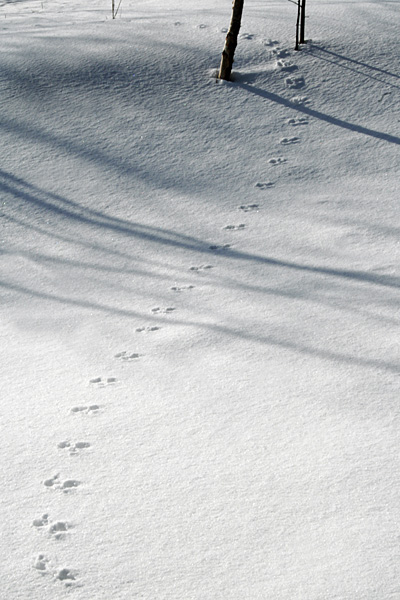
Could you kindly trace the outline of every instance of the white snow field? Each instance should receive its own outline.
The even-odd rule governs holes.
[[[231,0],[123,0],[116,20],[111,19],[111,4],[95,0],[2,0],[0,18],[0,127],[1,475],[0,600],[377,600],[400,599],[400,559],[399,152],[400,136],[399,1],[308,0],[307,43],[298,53],[294,51],[296,7],[285,0],[246,0],[232,83],[214,79],[231,14]]]

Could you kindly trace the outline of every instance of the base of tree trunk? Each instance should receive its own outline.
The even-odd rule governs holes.
[[[231,77],[232,68],[234,60],[234,55],[237,45],[237,40],[241,24],[241,19],[243,10],[244,0],[234,0],[232,12],[232,17],[229,30],[226,37],[224,49],[223,49],[218,78],[229,81]]]

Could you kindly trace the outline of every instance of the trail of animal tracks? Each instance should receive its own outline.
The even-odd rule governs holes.
[[[232,82],[216,81],[215,76],[230,16],[231,2],[124,1],[117,19],[111,20],[109,8],[96,2],[23,1],[2,3],[0,57],[0,208],[1,392],[0,401],[2,474],[1,511],[1,599],[14,600],[121,600],[270,599],[383,600],[399,598],[399,283],[399,125],[398,2],[310,2],[306,46],[294,52],[295,9],[291,3],[246,1]]]

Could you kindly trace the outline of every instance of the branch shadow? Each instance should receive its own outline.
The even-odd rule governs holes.
[[[0,191],[24,202],[29,206],[36,206],[58,217],[89,226],[97,231],[108,230],[121,235],[137,238],[165,247],[170,247],[193,251],[198,254],[210,256],[216,253],[214,244],[193,236],[190,236],[168,229],[151,226],[110,216],[103,212],[90,209],[59,195],[46,191],[0,169]],[[388,275],[380,275],[358,270],[341,269],[293,262],[271,257],[245,252],[229,247],[218,252],[218,256],[234,260],[248,261],[278,268],[282,268],[360,282],[364,282],[385,287],[400,288],[400,278]]]
[[[378,131],[345,121],[336,117],[332,116],[299,104],[295,104],[289,100],[277,94],[263,90],[241,82],[234,84],[242,89],[252,94],[275,103],[282,105],[290,109],[320,120],[341,128],[358,133],[393,144],[400,145],[400,138],[383,132]]]
[[[354,69],[349,68],[351,67],[346,67],[337,61],[340,60],[351,63],[358,66],[398,79],[400,79],[400,75],[388,71],[351,58],[337,53],[327,49],[319,45],[315,44],[311,42],[309,46],[309,51],[315,56],[322,59],[322,56],[318,56],[318,51],[322,54],[327,54],[337,60],[328,61],[338,66],[352,70],[360,74],[368,76],[364,72]],[[399,88],[400,86],[393,84],[387,84]],[[383,80],[377,79],[379,82]],[[370,75],[371,78],[376,79]],[[314,52],[315,49],[317,53]]]
[[[274,346],[322,360],[337,361],[358,366],[364,368],[371,368],[388,371],[395,374],[400,373],[400,364],[392,362],[359,357],[298,344],[277,338],[273,336],[255,335],[242,329],[237,329],[213,323],[207,323],[196,321],[174,319],[174,324],[199,328],[207,331],[211,330],[234,338],[238,337],[270,346]],[[24,295],[75,307],[131,318],[136,318],[144,316],[138,311],[129,310],[107,305],[99,302],[93,302],[65,297],[38,291],[22,286],[0,280],[0,287]],[[166,323],[162,318],[153,315],[147,319],[157,323]]]
[[[181,234],[173,230],[150,226],[108,215],[101,211],[85,207],[58,194],[52,193],[0,169],[0,192],[18,202],[31,213],[32,206],[55,218],[51,220],[63,231],[69,232],[76,229],[77,222],[95,233],[95,239],[104,240],[104,231],[110,231],[116,235],[142,239],[151,244],[151,248],[180,249],[189,250],[200,256],[218,256],[219,261],[234,264],[239,261],[262,265],[274,269],[323,277],[327,285],[333,286],[333,282],[348,281],[353,284],[372,285],[378,288],[390,288],[396,291],[400,288],[400,277],[357,270],[343,269],[292,261],[241,251],[231,247],[216,252],[207,240]],[[246,330],[243,326],[218,324],[208,318],[201,320],[181,319],[174,317],[173,324],[181,326],[187,326],[253,341],[270,346],[274,346],[298,353],[323,359],[349,363],[367,368],[378,368],[395,373],[399,372],[400,366],[392,362],[358,357],[301,344],[276,336]],[[100,272],[142,276],[166,280],[166,274],[157,274],[154,261],[144,259],[145,266],[136,265],[143,259],[130,254],[116,252],[118,257],[126,260],[126,265],[119,260],[114,264],[103,264],[102,260],[77,260],[59,254],[54,255],[28,250],[14,251],[3,248],[1,253],[5,255],[18,254],[25,258],[57,268],[63,266],[77,271],[91,269]],[[2,289],[18,295],[87,310],[134,319],[145,318],[155,322],[166,322],[162,316],[144,314],[139,310],[128,309],[112,303],[43,290],[17,282],[2,280],[0,284]],[[234,276],[232,280],[209,276],[208,285],[230,288],[239,288],[284,298],[302,299],[313,301],[312,294],[308,295],[301,291],[282,289],[277,285],[275,289],[266,285],[252,286]],[[82,231],[75,232],[76,238],[39,227],[36,222],[31,223],[21,220],[23,226],[41,234],[51,235],[70,244],[83,244],[90,249],[98,250],[106,256],[117,251],[105,243],[93,245],[80,239]],[[7,203],[4,204],[2,216],[18,224],[19,219],[4,213]],[[329,299],[322,297],[318,302],[329,304]],[[37,211],[32,214],[35,222],[37,215]],[[110,282],[114,288],[118,284]]]
[[[56,216],[96,228],[110,230],[116,233],[135,237],[152,242],[156,242],[168,246],[180,247],[185,249],[200,250],[203,244],[200,240],[174,231],[146,225],[110,216],[103,212],[90,209],[57,194],[46,191],[0,169],[0,191],[24,202],[28,205],[33,205],[51,213]]]

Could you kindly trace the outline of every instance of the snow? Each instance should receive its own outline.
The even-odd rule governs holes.
[[[3,459],[1,505],[1,600],[205,599],[387,600],[400,598],[399,371],[399,125],[398,2],[327,0],[308,3],[307,45],[294,52],[295,6],[283,0],[246,0],[232,83],[214,79],[231,13],[231,1],[123,0],[117,20],[106,3],[22,0],[2,3],[0,91],[0,148],[1,454]]]

